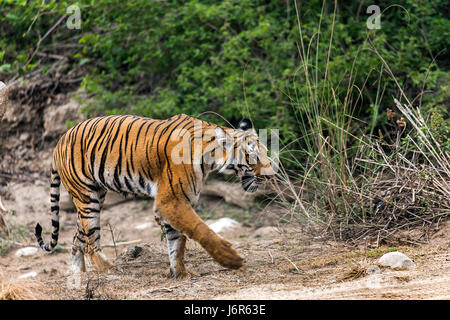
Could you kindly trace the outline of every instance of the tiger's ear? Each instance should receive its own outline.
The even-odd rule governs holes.
[[[239,122],[238,128],[245,131],[246,130],[252,129],[253,127],[253,126],[252,122],[248,119],[244,119]]]
[[[232,148],[233,146],[233,138],[222,129],[219,127],[217,127],[215,131],[216,135],[216,139],[219,145],[220,145],[227,150]]]

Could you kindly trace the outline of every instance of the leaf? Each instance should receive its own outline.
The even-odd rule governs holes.
[[[85,64],[89,62],[90,60],[87,58],[82,58],[79,63],[80,66]]]
[[[13,71],[11,64],[4,64],[0,66],[0,72],[10,73],[14,72]]]
[[[14,15],[15,14],[9,12],[9,13],[6,14],[6,18],[12,20],[18,20],[19,18],[18,16]]]

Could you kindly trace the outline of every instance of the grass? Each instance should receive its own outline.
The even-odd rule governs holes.
[[[25,280],[11,279],[0,273],[0,300],[35,300],[40,297],[36,296],[35,284],[34,280],[27,279]]]
[[[285,145],[281,150],[286,167],[281,163],[274,187],[278,192],[277,199],[290,213],[290,221],[298,223],[305,228],[338,239],[356,242],[373,238],[377,245],[395,240],[395,232],[421,226],[425,234],[436,224],[450,216],[450,157],[433,135],[435,130],[425,120],[419,109],[413,106],[387,63],[367,36],[360,50],[372,50],[381,61],[371,123],[364,123],[354,117],[354,112],[361,101],[364,88],[355,88],[355,79],[358,73],[358,54],[354,59],[352,67],[339,83],[333,83],[329,78],[330,51],[333,45],[333,31],[330,37],[329,47],[321,56],[326,58],[326,68],[319,77],[318,45],[314,56],[313,50],[314,42],[303,43],[303,30],[298,20],[300,43],[298,49],[301,60],[298,77],[306,84],[308,95],[300,97],[297,92],[286,93],[298,115],[298,125],[302,132],[300,139],[305,150],[294,150]],[[382,114],[382,103],[385,87],[380,80],[387,77],[398,86],[399,100],[393,98],[396,112],[387,114],[389,132],[375,132],[375,119]],[[315,42],[319,44],[321,14]],[[345,92],[345,99],[339,99],[336,92]],[[302,168],[293,171],[288,168]]]
[[[21,245],[21,241],[27,240],[29,234],[29,230],[25,227],[21,226],[15,226],[13,225],[8,227],[7,231],[1,230],[0,228],[0,257],[8,254],[17,244]]]
[[[13,248],[13,244],[12,241],[3,239],[1,239],[0,242],[0,256],[4,256],[8,254],[12,249]]]
[[[377,248],[370,250],[366,251],[365,255],[366,255],[367,258],[378,258],[382,256],[384,254],[389,252],[393,252],[397,251],[397,248],[395,247],[390,247],[388,248]]]

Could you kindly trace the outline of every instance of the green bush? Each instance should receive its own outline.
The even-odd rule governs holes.
[[[368,1],[338,2],[335,14],[334,3],[322,1],[295,2],[291,1],[150,1],[146,0],[124,1],[115,0],[49,1],[0,0],[0,76],[10,77],[40,68],[45,72],[50,62],[37,55],[30,58],[39,41],[55,24],[70,4],[80,5],[82,17],[82,30],[69,30],[63,22],[39,44],[39,50],[56,54],[61,50],[55,44],[63,42],[78,44],[68,52],[71,68],[83,66],[86,70],[82,84],[91,97],[86,109],[88,115],[128,113],[160,118],[183,112],[195,116],[207,111],[215,111],[235,123],[242,117],[251,117],[258,128],[271,127],[280,129],[282,143],[293,150],[305,148],[308,142],[300,139],[310,127],[307,114],[319,107],[320,114],[343,117],[332,121],[344,121],[346,116],[357,117],[361,122],[351,124],[350,131],[354,133],[375,133],[386,124],[385,110],[393,106],[392,97],[400,97],[399,88],[388,74],[374,48],[380,53],[409,97],[417,97],[425,90],[423,98],[413,99],[416,106],[420,101],[432,120],[440,123],[439,132],[448,151],[448,43],[450,23],[445,15],[448,10],[446,1],[418,2],[411,0],[401,1],[386,1],[382,3],[381,30],[368,30],[366,26]],[[224,123],[218,116],[202,115],[209,120]],[[304,63],[311,74],[305,75]]]

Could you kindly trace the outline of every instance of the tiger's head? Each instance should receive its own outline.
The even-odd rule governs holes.
[[[275,173],[270,160],[267,154],[267,148],[264,144],[260,142],[257,134],[250,120],[246,119],[239,122],[238,129],[231,129],[223,130],[223,128],[216,129],[216,138],[226,151],[223,163],[218,172],[231,174],[234,173],[240,177],[243,189],[247,192],[255,192],[260,184],[272,177]]]

